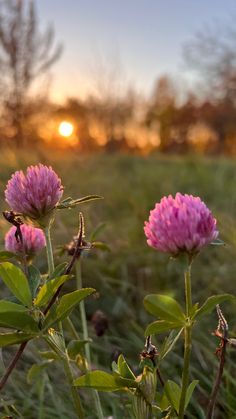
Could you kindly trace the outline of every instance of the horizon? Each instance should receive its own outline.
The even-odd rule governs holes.
[[[182,53],[184,44],[190,40],[196,32],[214,23],[227,24],[236,14],[236,4],[233,0],[229,0],[226,5],[219,0],[191,2],[187,0],[176,0],[176,9],[171,8],[171,0],[149,0],[149,8],[144,0],[131,0],[122,8],[123,2],[111,3],[106,0],[100,0],[99,5],[92,0],[87,1],[79,0],[68,0],[65,9],[63,0],[58,0],[55,7],[46,0],[36,0],[36,6],[40,27],[43,31],[48,24],[52,22],[55,32],[55,42],[62,42],[64,49],[61,57],[52,70],[52,82],[50,86],[50,96],[53,101],[61,103],[69,97],[84,98],[104,87],[108,83],[114,82],[116,89],[126,89],[131,86],[139,93],[147,97],[150,95],[156,79],[165,73],[185,86],[191,86],[195,79],[192,71],[183,64]]]

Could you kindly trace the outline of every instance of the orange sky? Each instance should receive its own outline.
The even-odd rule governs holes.
[[[192,74],[183,66],[182,55],[183,44],[198,30],[214,22],[233,22],[233,18],[236,14],[236,4],[235,0],[181,0],[94,0],[35,0],[42,29],[50,22],[54,25],[57,40],[63,43],[64,51],[60,60],[53,69],[53,83],[51,87],[52,97],[59,102],[68,96],[84,97],[97,87],[97,79],[109,77],[114,73],[114,82],[118,79],[122,81],[124,85],[133,85],[140,91],[146,94],[150,94],[155,78],[164,73],[193,79]]]

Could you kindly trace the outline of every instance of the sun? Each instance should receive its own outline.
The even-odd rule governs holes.
[[[74,130],[74,128],[73,124],[67,121],[62,121],[59,126],[58,129],[59,134],[64,137],[70,137],[72,134]]]

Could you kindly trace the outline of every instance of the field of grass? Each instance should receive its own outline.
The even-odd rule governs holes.
[[[8,208],[4,201],[5,185],[12,172],[38,162],[51,165],[60,176],[65,187],[64,197],[71,196],[75,198],[90,194],[101,194],[105,199],[85,204],[80,209],[84,213],[87,237],[102,223],[106,223],[97,238],[109,245],[110,251],[94,250],[82,260],[83,282],[85,286],[93,286],[98,292],[95,299],[90,298],[86,304],[90,335],[92,339],[93,366],[109,370],[112,361],[118,352],[122,352],[134,370],[138,371],[139,355],[144,345],[144,330],[151,318],[144,310],[142,302],[144,296],[150,292],[168,293],[184,302],[182,267],[180,263],[148,247],[143,232],[143,225],[155,203],[164,195],[180,192],[198,195],[205,201],[217,218],[221,237],[226,243],[225,247],[210,246],[199,255],[193,266],[193,294],[195,302],[203,302],[209,295],[228,292],[236,294],[236,161],[221,158],[203,159],[194,156],[184,157],[172,157],[156,155],[145,157],[122,155],[77,155],[72,152],[53,152],[17,153],[3,151],[0,156],[0,176],[1,210]],[[27,369],[37,360],[37,347],[30,345],[1,396],[1,412],[6,414],[9,409],[14,418],[74,418],[72,406],[66,395],[63,372],[54,367],[32,384],[26,382]],[[213,354],[217,343],[211,332],[218,324],[214,312],[194,330],[193,356],[195,360],[191,375],[201,381],[191,407],[192,417],[203,418],[212,383],[215,360]],[[235,350],[231,350],[217,414],[218,418],[236,418],[236,409]],[[58,212],[52,235],[55,249],[71,240],[78,228],[78,209]],[[106,415],[114,415],[114,419],[129,418],[122,395],[102,394]],[[176,378],[180,374],[182,343],[177,344],[174,355],[169,355],[163,365],[164,378]],[[109,328],[103,337],[97,337],[89,320],[97,308],[105,312],[109,322]],[[236,307],[225,303],[222,307],[228,320],[232,337],[236,332]],[[1,372],[17,348],[2,353]],[[83,396],[88,418],[95,418],[89,407],[88,391]],[[0,223],[2,241],[8,226],[3,219]],[[73,319],[80,333],[79,309],[74,314]],[[39,267],[45,269],[43,255],[36,260]],[[162,335],[153,340],[158,347],[163,340]],[[1,298],[6,294],[2,283],[1,288]],[[18,413],[13,414],[12,405],[17,409]],[[60,260],[56,250],[56,261]]]

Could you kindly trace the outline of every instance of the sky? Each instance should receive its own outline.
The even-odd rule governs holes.
[[[185,77],[191,79],[191,72],[184,66],[182,56],[183,46],[198,31],[209,25],[221,22],[225,23],[230,22],[236,17],[236,0],[84,0],[35,0],[40,24],[43,30],[50,22],[54,27],[56,40],[62,43],[64,48],[62,56],[52,69],[52,82],[50,90],[52,98],[58,102],[64,101],[66,97],[76,97],[83,98],[93,92],[110,85],[119,90],[127,86],[133,86],[141,93],[149,95],[157,77],[163,74],[168,74],[175,77]]]

